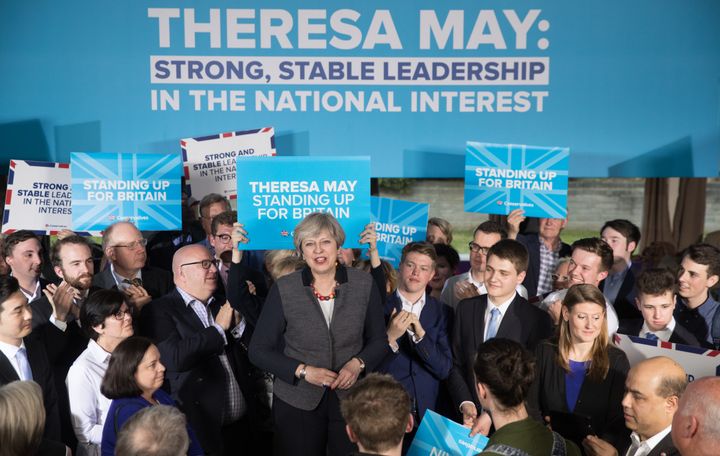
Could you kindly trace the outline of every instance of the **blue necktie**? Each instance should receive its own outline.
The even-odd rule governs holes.
[[[498,324],[500,317],[500,310],[494,307],[491,311],[490,319],[488,323],[487,335],[484,341],[486,341],[495,337],[497,333],[498,328]]]
[[[20,379],[24,381],[33,380],[32,371],[31,371],[27,357],[26,349],[22,347],[16,352],[15,356],[20,372]]]
[[[653,341],[657,341],[659,339],[658,336],[651,332],[647,332],[645,335],[645,338]]]

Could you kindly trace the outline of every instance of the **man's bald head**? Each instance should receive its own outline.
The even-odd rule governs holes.
[[[704,377],[689,384],[685,393],[680,401],[679,408],[673,420],[672,429],[672,438],[675,445],[683,456],[691,455],[693,456],[716,455],[720,446],[720,377]]]
[[[648,439],[670,426],[677,409],[679,400],[683,394],[687,385],[687,377],[685,371],[678,363],[667,357],[655,357],[643,361],[635,365],[629,372],[626,381],[626,391],[622,403],[626,426],[631,430],[636,432],[642,440]]]
[[[201,301],[206,302],[215,290],[217,283],[217,268],[214,260],[207,248],[201,245],[193,244],[178,249],[173,257],[172,267],[174,280],[175,285]],[[202,263],[206,263],[208,267],[204,268]]]

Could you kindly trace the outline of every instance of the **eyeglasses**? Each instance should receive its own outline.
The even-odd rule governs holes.
[[[490,247],[483,247],[476,243],[471,241],[468,245],[469,249],[474,253],[480,253],[486,256],[489,251]]]
[[[551,277],[553,281],[563,281],[563,282],[571,280],[569,275],[563,275],[551,274]]]
[[[181,264],[180,267],[191,265],[200,264],[203,269],[208,270],[213,264],[216,268],[219,264],[219,260],[215,259],[206,259],[204,260],[198,261]]]
[[[223,243],[227,243],[231,241],[232,237],[231,235],[227,234],[223,234],[219,235],[214,235],[214,237],[219,238]]]
[[[127,248],[133,250],[137,249],[139,246],[144,247],[146,246],[148,241],[145,238],[128,243],[124,244],[117,244],[111,247],[120,247]]]
[[[131,316],[131,312],[128,308],[122,309],[122,308],[112,315],[117,320],[121,321],[125,318],[126,314],[127,316]]]

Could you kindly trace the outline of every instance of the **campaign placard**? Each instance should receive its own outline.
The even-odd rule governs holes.
[[[182,229],[181,210],[181,186],[182,162],[179,154],[103,153],[71,153],[72,195],[72,225],[74,230],[101,230],[118,221],[128,221],[133,223],[141,230],[163,231],[178,230]]]
[[[371,207],[372,219],[375,223],[377,238],[377,247],[381,258],[391,263],[395,268],[399,267],[403,247],[407,244],[414,241],[424,241],[426,237],[427,225],[429,214],[429,204],[379,197],[371,197]]]
[[[248,250],[267,249],[292,249],[294,227],[307,215],[313,212],[328,212],[335,216],[345,231],[346,236],[345,247],[360,247],[359,236],[370,219],[370,161],[368,157],[254,157],[237,159],[237,203],[238,221],[244,224],[250,241],[240,247]]]
[[[682,366],[686,372],[690,381],[706,376],[720,376],[720,351],[656,340],[651,340],[635,336],[616,334],[613,342],[626,353],[631,366],[645,359],[658,356],[665,356],[674,360]]]
[[[276,156],[274,130],[271,126],[264,128],[244,131],[228,132],[207,136],[181,139],[181,146],[187,187],[190,194],[198,200],[211,193],[216,193],[231,199],[236,198],[237,185],[236,180],[236,159],[244,157],[271,156]]]
[[[425,413],[414,439],[408,451],[406,456],[427,456],[436,455],[459,456],[472,456],[482,452],[488,442],[488,438],[480,433],[473,437],[468,436],[471,430],[450,419],[436,413],[428,409]]]
[[[62,163],[22,160],[11,160],[9,165],[8,178],[2,227],[2,233],[8,234],[21,229],[29,230],[39,234],[45,234],[52,235],[64,229],[70,229],[72,225],[72,209],[71,188],[69,164]]]
[[[569,154],[569,149],[565,147],[544,147],[467,142],[466,150],[464,203],[466,212],[475,212],[506,215],[516,209],[523,209],[527,217],[565,218],[567,214],[567,201]]]

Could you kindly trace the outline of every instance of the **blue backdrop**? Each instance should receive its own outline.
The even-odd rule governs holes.
[[[309,1],[269,0],[261,2],[157,0],[153,1],[40,0],[31,2],[4,1],[0,5],[0,156],[6,169],[8,158],[68,162],[70,152],[109,150],[179,153],[179,139],[264,126],[275,127],[278,156],[371,155],[373,177],[462,177],[466,141],[565,146],[571,149],[570,176],[717,176],[720,151],[720,1],[642,0],[629,1],[512,0],[382,1]]]

